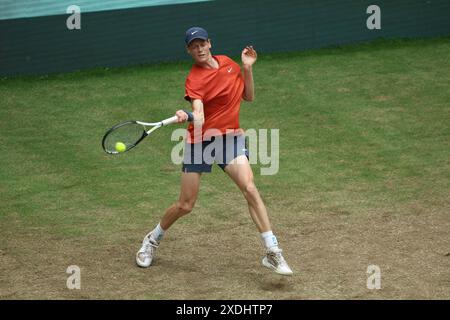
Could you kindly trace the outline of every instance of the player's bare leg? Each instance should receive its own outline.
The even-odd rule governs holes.
[[[247,201],[250,214],[254,222],[260,233],[266,248],[266,255],[263,260],[263,265],[274,270],[277,273],[285,275],[291,275],[292,271],[289,267],[281,254],[282,250],[278,248],[278,243],[276,238],[272,233],[269,219],[266,208],[263,202],[258,190],[255,185],[253,179],[253,173],[247,158],[245,155],[237,157],[225,167],[225,171],[238,186]]]
[[[271,230],[271,226],[265,205],[253,181],[253,173],[245,155],[236,158],[225,167],[225,171],[237,185],[243,194],[247,201],[249,210],[251,217],[260,233],[266,232]]]
[[[142,246],[136,255],[136,263],[142,267],[147,267],[151,265],[155,250],[159,245],[160,241],[161,241],[165,231],[176,221],[181,217],[191,212],[195,204],[198,194],[200,183],[201,173],[185,173],[183,172],[181,176],[181,186],[180,195],[178,201],[168,208],[157,227],[146,235],[142,243]]]
[[[164,215],[161,220],[160,225],[163,230],[167,230],[173,223],[181,217],[191,212],[194,206],[197,199],[199,190],[200,184],[201,173],[192,172],[188,173],[183,172],[181,176],[181,187],[179,200],[166,210]]]

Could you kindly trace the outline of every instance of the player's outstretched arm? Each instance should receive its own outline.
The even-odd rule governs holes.
[[[252,46],[247,46],[242,52],[241,56],[244,73],[244,88],[243,99],[247,101],[254,101],[254,83],[252,69],[252,65],[256,62],[257,58],[257,54],[255,50],[254,50]]]
[[[194,99],[192,102],[192,108],[193,112],[194,120],[193,119],[194,126],[202,126],[204,123],[204,113],[203,102],[199,99]]]
[[[200,99],[195,99],[193,100],[192,101],[192,107],[193,113],[192,111],[194,125],[198,125],[202,126],[204,122],[203,103]],[[188,116],[184,110],[177,110],[175,114],[178,118],[178,123],[180,123],[184,122],[188,120]]]

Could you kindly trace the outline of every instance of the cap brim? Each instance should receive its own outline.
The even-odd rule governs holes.
[[[188,45],[193,41],[197,39],[206,40],[208,40],[208,38],[202,36],[198,36],[196,37],[195,37],[189,40],[189,42],[187,42],[187,46]]]

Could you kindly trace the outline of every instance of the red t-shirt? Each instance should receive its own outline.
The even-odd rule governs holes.
[[[205,137],[227,133],[231,130],[235,130],[239,129],[239,117],[240,105],[244,89],[244,79],[239,65],[231,59],[224,55],[213,56],[219,64],[219,69],[209,69],[194,65],[193,66],[185,82],[185,99],[189,100],[198,99],[202,100],[204,107],[204,115],[205,121],[202,128],[202,141]],[[192,122],[188,128],[188,143],[199,142],[201,137],[196,136],[194,141],[194,128]],[[216,134],[209,129],[217,129]]]

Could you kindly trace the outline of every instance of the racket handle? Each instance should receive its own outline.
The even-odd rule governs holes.
[[[178,117],[176,116],[174,116],[172,117],[161,121],[162,125],[163,126],[164,126],[176,123],[178,122]]]
[[[166,119],[162,121],[161,122],[163,126],[164,126],[179,122],[178,121],[178,117],[177,116],[173,116],[173,117]],[[187,115],[188,116],[188,120],[186,120],[190,122],[193,121],[193,114],[191,112],[184,110],[183,110]]]

